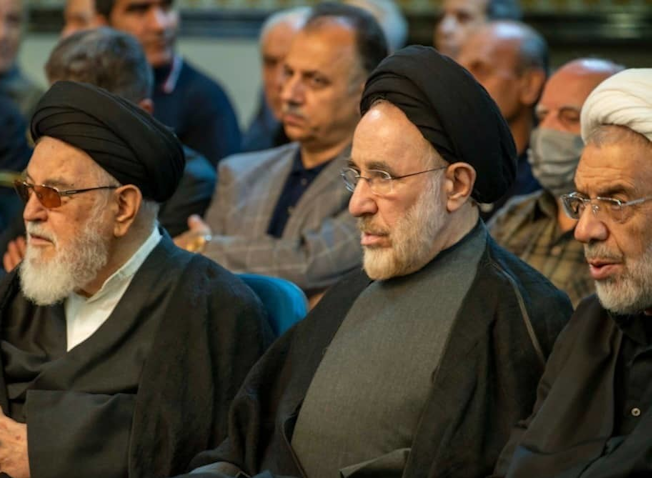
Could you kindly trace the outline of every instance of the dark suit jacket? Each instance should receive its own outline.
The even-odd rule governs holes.
[[[351,194],[344,186],[340,173],[348,153],[348,149],[325,166],[297,202],[279,239],[268,234],[269,225],[299,149],[297,142],[272,149],[228,157],[220,164],[218,183],[213,201],[204,218],[212,230],[212,240],[207,244],[203,254],[234,272],[247,272],[280,277],[294,282],[309,295],[332,285],[348,272],[359,267],[362,253],[356,219],[347,211]]]
[[[404,476],[408,478],[435,477],[477,478],[491,472],[513,424],[528,415],[536,395],[535,390],[554,340],[572,312],[568,297],[551,285],[544,277],[511,254],[498,247],[488,236],[486,246],[475,279],[457,316],[439,367],[434,371],[430,396],[415,434]],[[327,348],[353,303],[371,281],[363,272],[353,272],[331,289],[308,317],[279,339],[254,367],[237,396],[230,411],[229,436],[222,446],[196,457],[193,466],[208,466],[205,477],[220,469],[230,474],[238,468],[251,475],[270,476],[304,476],[290,444],[294,425],[307,390]],[[431,300],[436,315],[436,295],[423,300]],[[363,471],[352,476],[374,476]]]

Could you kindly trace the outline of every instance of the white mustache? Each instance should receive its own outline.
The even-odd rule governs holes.
[[[40,236],[56,245],[57,241],[55,235],[43,229],[41,226],[34,223],[28,222],[26,225],[26,230],[29,235],[33,235]],[[28,237],[28,243],[29,241],[29,236]]]

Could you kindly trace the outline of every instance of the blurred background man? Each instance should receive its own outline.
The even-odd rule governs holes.
[[[179,26],[179,14],[172,0],[96,0],[96,9],[101,20],[111,27],[132,34],[139,40],[154,71],[155,85],[153,97],[155,108],[154,116],[163,123],[173,128],[182,143],[204,155],[215,166],[222,158],[239,151],[241,142],[239,126],[231,103],[221,86],[192,66],[174,52]]]
[[[194,248],[197,239],[206,239],[201,245],[202,253],[233,271],[273,275],[293,281],[309,295],[315,295],[338,280],[344,274],[360,266],[361,252],[355,220],[347,210],[350,193],[341,187],[340,173],[348,154],[354,130],[360,118],[359,101],[367,77],[387,54],[385,37],[379,25],[369,13],[361,9],[340,3],[324,2],[314,7],[303,29],[297,34],[284,63],[284,80],[281,94],[283,127],[293,143],[269,150],[239,155],[227,159],[220,165],[216,192],[204,222],[196,218],[189,219],[190,231],[174,240],[182,248]]]
[[[535,106],[541,95],[548,72],[548,49],[546,41],[533,29],[523,23],[511,21],[488,22],[469,37],[459,56],[459,63],[470,71],[485,88],[496,103],[507,122],[515,142],[518,156],[518,166],[516,182],[502,198],[494,203],[481,207],[485,221],[512,196],[530,193],[541,188],[532,174],[530,166],[527,160],[527,150],[532,130],[535,125]]]
[[[19,50],[26,12],[22,0],[1,0],[0,5],[0,94],[7,96],[16,104],[23,115],[28,120],[43,92],[40,88],[22,73],[17,63],[17,55]]]
[[[296,33],[301,29],[310,12],[306,6],[278,12],[270,16],[261,27],[260,40],[260,51],[262,63],[262,75],[263,89],[256,114],[249,128],[243,136],[242,145],[242,152],[263,150],[283,145],[290,141],[286,134],[281,123],[282,109],[281,93],[283,64]]]
[[[456,60],[461,49],[469,36],[481,26],[492,20],[520,20],[522,16],[518,0],[443,0],[441,17],[435,27],[433,38],[433,45],[442,53]]]
[[[61,34],[64,38],[78,31],[94,28],[103,25],[98,17],[95,7],[95,0],[67,0],[65,4],[64,13],[64,27]]]
[[[580,134],[580,112],[585,101],[593,89],[603,81],[624,68],[609,61],[597,59],[578,59],[563,65],[548,81],[536,110],[539,123],[538,128],[533,131],[530,145],[529,158],[534,176],[542,186],[541,190],[525,196],[514,197],[496,215],[490,224],[490,231],[497,242],[541,272],[557,287],[566,292],[576,307],[580,300],[594,291],[594,285],[585,260],[582,244],[573,238],[576,221],[565,214],[561,205],[560,195],[574,191],[573,179],[584,146]]]

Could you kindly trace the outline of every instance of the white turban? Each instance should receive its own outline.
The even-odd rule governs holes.
[[[652,141],[652,69],[628,69],[606,79],[594,89],[585,102],[581,112],[581,131],[584,143],[598,127],[605,125],[617,125],[627,127]]]

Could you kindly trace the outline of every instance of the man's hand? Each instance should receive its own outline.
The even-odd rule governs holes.
[[[13,478],[30,478],[30,473],[28,456],[27,435],[27,425],[19,423],[4,415],[0,408],[0,472],[5,473]]]
[[[179,247],[188,251],[200,253],[204,250],[206,244],[211,238],[211,228],[197,215],[193,215],[188,218],[188,224],[189,230],[174,238],[174,243]]]
[[[20,236],[14,240],[10,241],[8,245],[7,250],[4,254],[3,259],[3,265],[6,272],[11,272],[23,259],[25,255],[26,249],[26,242],[24,237]]]

